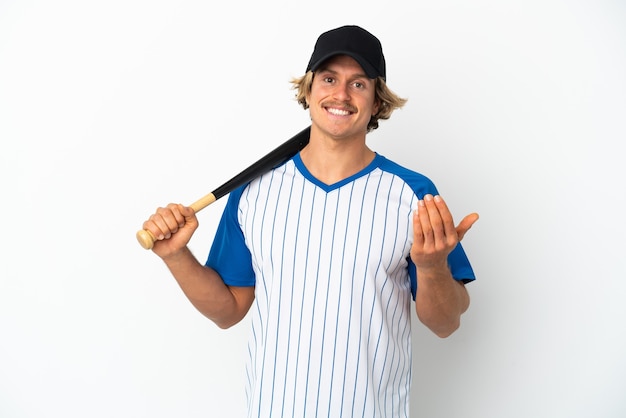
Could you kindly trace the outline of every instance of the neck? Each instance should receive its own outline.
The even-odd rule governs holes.
[[[312,175],[325,184],[334,184],[357,173],[362,170],[373,161],[375,154],[365,143],[365,135],[357,137],[336,139],[322,134],[318,131],[312,129],[309,143],[301,152],[302,161]]]

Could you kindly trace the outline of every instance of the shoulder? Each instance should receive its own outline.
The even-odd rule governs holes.
[[[408,185],[418,196],[422,196],[425,194],[437,194],[438,192],[434,183],[430,178],[423,174],[412,169],[410,169],[391,160],[377,153],[378,167],[383,171],[389,173],[398,177]]]

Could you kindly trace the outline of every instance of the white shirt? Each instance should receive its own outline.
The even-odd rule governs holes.
[[[230,196],[222,223],[231,222],[229,229],[221,224],[216,237],[219,243],[207,262],[220,273],[228,285],[255,285],[255,301],[251,308],[251,334],[248,347],[247,390],[250,417],[408,417],[411,376],[411,349],[412,281],[409,272],[409,253],[413,240],[412,215],[417,206],[418,196],[428,193],[437,194],[435,187],[426,177],[403,168],[379,155],[361,172],[334,185],[326,185],[312,177],[297,154],[293,159],[257,179]],[[454,252],[453,277],[460,279],[473,279],[473,273],[460,245]],[[238,245],[244,256],[234,254],[232,248],[236,240],[243,241]],[[241,278],[244,260],[249,266],[245,281]]]

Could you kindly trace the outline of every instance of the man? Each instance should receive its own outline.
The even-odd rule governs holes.
[[[410,320],[413,300],[418,318],[437,335],[445,338],[457,329],[470,300],[464,284],[476,278],[459,240],[478,218],[478,214],[467,215],[456,228],[450,212],[429,178],[400,166],[371,150],[366,144],[366,134],[406,102],[387,89],[385,60],[379,40],[360,26],[344,26],[321,34],[317,41],[304,77],[292,81],[300,104],[311,113],[310,143],[290,160],[230,194],[206,263],[199,263],[186,246],[199,223],[192,209],[175,203],[159,209],[142,226],[158,238],[152,250],[161,257],[194,307],[222,328],[233,326],[250,313],[252,329],[248,347],[247,396],[250,417],[395,417],[408,416],[411,372]]]

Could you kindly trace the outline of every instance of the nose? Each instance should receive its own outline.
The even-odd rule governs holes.
[[[346,101],[350,100],[349,87],[347,83],[337,83],[333,91],[333,97],[340,101]]]

